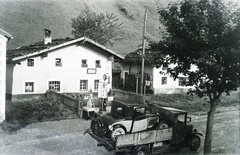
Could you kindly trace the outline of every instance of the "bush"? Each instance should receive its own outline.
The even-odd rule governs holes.
[[[35,122],[39,122],[52,120],[56,120],[65,119],[67,118],[74,113],[70,108],[64,105],[62,105],[55,101],[51,99],[37,99],[39,100],[34,99],[34,100],[27,101],[9,102],[6,103],[6,119],[4,123],[2,124],[2,128],[9,131],[14,131],[19,129],[27,125]],[[76,113],[74,116],[77,117]]]
[[[209,105],[206,100],[198,98],[199,97],[191,95],[183,94],[160,94],[156,95],[150,95],[146,97],[146,101],[147,100],[151,103],[156,104],[160,104],[158,105],[172,107],[184,110],[191,112],[202,111],[206,111],[209,107]]]

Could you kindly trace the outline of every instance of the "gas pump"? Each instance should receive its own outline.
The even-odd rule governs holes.
[[[87,104],[87,105],[83,107],[83,113],[82,117],[87,120],[94,117],[95,113],[95,105],[93,101],[93,97],[92,90],[90,90],[89,93]]]
[[[107,90],[108,78],[107,74],[103,74],[102,80],[99,81],[99,87],[98,98],[100,98],[101,105],[99,111],[101,113],[103,113],[103,111],[108,111],[106,110],[107,104],[107,99],[108,95],[107,94]]]

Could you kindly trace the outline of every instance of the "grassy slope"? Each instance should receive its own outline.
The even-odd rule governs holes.
[[[147,22],[147,34],[151,39],[156,40],[160,39],[159,23],[156,4],[156,0],[0,0],[0,27],[13,35],[14,39],[9,42],[9,48],[15,48],[20,46],[27,45],[43,40],[43,29],[46,28],[52,30],[52,38],[59,38],[72,37],[71,32],[71,19],[77,16],[84,7],[87,6],[94,11],[98,13],[113,12],[119,19],[119,21],[124,23],[122,27],[120,40],[112,47],[107,47],[119,53],[124,55],[136,49],[142,42],[143,17],[145,9],[148,9]],[[167,0],[161,0],[161,3],[166,4]],[[126,12],[121,11],[119,8],[124,8]]]

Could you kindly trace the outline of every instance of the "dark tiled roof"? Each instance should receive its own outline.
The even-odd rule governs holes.
[[[50,43],[45,45],[44,42],[45,41],[34,43],[36,44],[32,44],[28,46],[23,46],[15,49],[9,50],[7,50],[7,59],[9,60],[16,57],[21,56],[22,56],[32,53],[42,50],[58,45],[69,41],[74,40],[71,38],[59,39],[58,37],[58,39],[54,39],[53,38],[52,43]]]
[[[137,62],[141,62],[142,60],[142,49],[139,49],[135,51],[130,53],[125,56],[124,62],[133,62],[133,63]],[[145,53],[145,62],[147,63],[151,63],[154,59],[154,52],[150,51],[151,50],[146,50]]]

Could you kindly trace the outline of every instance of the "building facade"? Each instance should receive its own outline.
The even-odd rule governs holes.
[[[6,100],[5,96],[6,90],[6,83],[5,85],[6,77],[6,53],[7,41],[13,37],[8,33],[1,29],[0,30],[0,121],[1,123],[4,119],[5,121],[5,108]]]
[[[157,67],[159,68],[155,67],[151,64],[151,59],[153,58],[153,54],[149,51],[147,51],[145,57],[144,73],[149,77],[145,79],[150,82],[148,84],[148,89],[151,89],[154,94],[168,94],[179,93],[183,93],[187,92],[190,88],[194,88],[191,86],[186,86],[185,84],[188,79],[188,77],[181,75],[176,79],[175,80],[168,74],[167,73],[167,66],[161,65],[163,66]],[[123,80],[123,84],[126,88],[127,87],[126,80],[127,76],[130,75],[135,75],[136,81],[136,89],[140,89],[141,80],[142,60],[142,56],[141,56],[139,51],[135,51],[125,56],[125,58],[122,64],[122,72],[121,76]],[[197,68],[193,66],[192,66],[191,70],[195,70]]]
[[[123,57],[90,39],[83,37],[75,40],[69,39],[57,39],[47,43],[38,43],[13,50],[8,51],[7,76],[7,92],[8,96],[11,96],[11,100],[20,100],[32,98],[37,98],[43,94],[48,90],[53,90],[62,93],[85,93],[91,90],[96,93],[98,92],[99,83],[103,78],[103,74],[107,75],[108,81],[107,85],[108,89],[112,89],[112,62],[117,59],[122,61]]]

